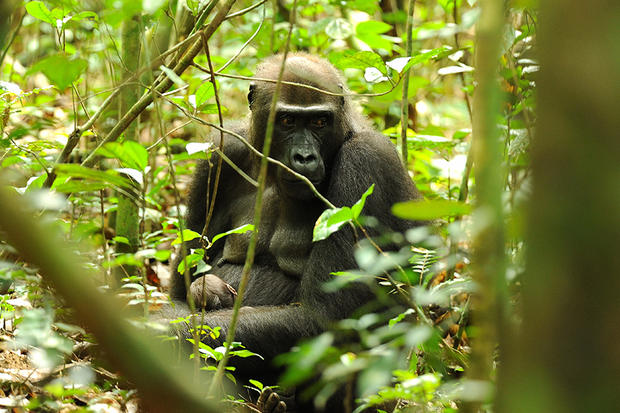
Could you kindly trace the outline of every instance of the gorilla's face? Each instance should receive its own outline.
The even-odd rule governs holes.
[[[272,150],[273,157],[282,162],[294,171],[308,178],[317,189],[321,189],[326,180],[326,171],[329,167],[328,163],[342,143],[335,132],[335,110],[330,105],[320,104],[303,106],[284,103],[279,103],[277,108],[273,139]],[[278,188],[285,195],[292,198],[304,200],[311,199],[313,195],[307,184],[281,168],[277,168],[276,176]]]

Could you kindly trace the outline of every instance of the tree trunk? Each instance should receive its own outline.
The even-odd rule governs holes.
[[[116,220],[116,235],[127,238],[128,244],[118,243],[116,251],[120,253],[133,253],[137,251],[139,244],[139,208],[137,203],[138,199],[119,192],[118,197],[118,204]],[[135,74],[139,66],[140,42],[141,37],[139,16],[135,16],[130,20],[124,22],[122,30],[122,43],[123,81]],[[139,95],[139,86],[131,83],[123,88],[120,97],[120,117],[137,102]],[[138,140],[138,129],[137,120],[127,127],[124,134],[125,140]],[[135,275],[135,267],[123,266],[120,276]]]
[[[541,4],[539,103],[539,125],[533,151],[534,188],[529,210],[527,242],[527,267],[522,290],[523,321],[515,340],[509,343],[500,376],[497,412],[611,412],[620,409],[620,346],[616,341],[620,315],[620,253],[618,249],[620,237],[620,48],[620,1],[575,1],[543,0]]]

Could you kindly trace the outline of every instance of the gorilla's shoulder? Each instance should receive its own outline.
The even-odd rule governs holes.
[[[352,134],[352,136],[341,146],[340,156],[349,159],[358,159],[361,161],[373,161],[380,162],[381,165],[390,164],[394,161],[398,161],[398,154],[390,139],[381,133],[373,130],[363,130]]]

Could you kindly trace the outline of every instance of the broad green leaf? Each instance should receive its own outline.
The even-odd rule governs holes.
[[[356,32],[358,35],[371,34],[380,34],[385,33],[391,30],[392,26],[386,23],[378,21],[366,21],[359,23],[356,27]]]
[[[381,35],[387,31],[391,30],[392,26],[386,23],[377,21],[368,21],[359,23],[356,27],[356,37],[374,49],[381,49],[391,51],[393,42],[386,37]]]
[[[89,11],[83,11],[72,16],[71,19],[75,21],[79,21],[87,19],[91,19],[95,21],[98,21],[98,16],[95,12]]]
[[[122,144],[124,151],[124,156],[123,161],[127,163],[127,166],[132,167],[141,171],[144,171],[148,164],[148,152],[140,143],[130,140],[126,141]]]
[[[129,241],[128,238],[121,236],[116,236],[112,239],[117,243],[122,244],[129,245]]]
[[[59,192],[66,193],[93,192],[108,188],[109,184],[102,182],[96,182],[80,180],[68,180],[65,182],[61,182],[57,179],[53,185],[53,189]]]
[[[184,229],[182,233],[182,237],[178,236],[172,243],[172,245],[178,245],[184,242],[190,241],[194,239],[202,237],[200,236],[202,235],[198,233],[189,229]]]
[[[50,56],[41,60],[32,66],[28,71],[28,73],[39,72],[37,71],[43,72],[48,79],[60,90],[63,91],[79,78],[79,77],[86,69],[88,65],[87,61],[79,58],[71,58],[67,55],[63,53],[58,53],[58,54]]]
[[[331,38],[337,40],[342,40],[347,38],[353,34],[353,28],[352,24],[348,21],[342,18],[335,18],[329,22],[325,29],[326,34]]]
[[[453,52],[452,48],[444,45],[444,46],[423,52],[413,56],[412,57],[408,65],[408,66],[426,63],[427,62],[432,59],[438,59],[447,56]]]
[[[197,90],[195,94],[195,100],[194,107],[199,108],[211,98],[215,96],[213,85],[210,81],[205,81]]]
[[[357,220],[364,206],[366,199],[374,191],[374,184],[372,184],[356,203],[351,207],[346,206],[339,208],[334,208],[325,210],[318,219],[315,224],[313,232],[313,242],[319,241],[327,238],[333,233],[337,231],[345,224]]]
[[[196,250],[198,251],[202,251],[202,253],[195,252],[195,253],[187,255],[185,259],[181,260],[177,268],[178,272],[182,275],[185,271],[185,265],[187,265],[187,268],[190,269],[197,266],[200,262],[204,262],[203,259],[204,250]]]
[[[379,10],[379,3],[375,0],[354,0],[350,6],[355,10],[359,10],[364,12],[370,15],[372,15]]]
[[[32,1],[27,3],[26,3],[25,7],[27,12],[32,16],[38,19],[46,22],[54,26],[56,25],[56,19],[52,15],[51,11],[47,8],[43,2],[39,1]]]
[[[372,184],[356,203],[351,207],[352,215],[353,213],[353,218],[355,219],[359,218],[359,216],[365,204],[366,200],[367,197],[372,194],[374,190],[375,184]]]
[[[196,263],[196,271],[195,269],[194,275],[203,274],[201,273],[206,273],[212,269],[212,266],[208,264],[202,259]]]
[[[340,69],[355,68],[364,70],[369,67],[375,67],[383,74],[387,74],[387,69],[381,57],[376,53],[369,51],[356,52],[351,50],[347,50],[343,52],[335,52],[329,55],[329,61]]]
[[[256,387],[259,391],[262,391],[264,387],[264,385],[259,381],[252,379],[251,380],[250,378],[249,383]]]
[[[169,250],[159,250],[155,252],[154,257],[157,260],[161,262],[165,261],[169,259],[171,255],[171,251]]]
[[[120,175],[117,171],[111,170],[103,171],[97,170],[74,164],[60,164],[55,167],[55,170],[59,178],[79,178],[106,183],[116,187],[125,188],[134,187],[130,180]],[[52,188],[56,190],[56,183]]]
[[[329,237],[333,233],[337,231],[343,225],[349,222],[353,219],[353,214],[350,207],[346,207],[329,209],[325,210],[318,219],[314,227],[313,234],[313,242],[323,240]]]
[[[140,171],[144,171],[148,164],[148,152],[140,143],[129,140],[122,143],[116,142],[109,142],[97,150],[97,154],[109,158],[119,160],[124,167],[136,169]]]
[[[461,202],[445,200],[432,200],[430,201],[410,201],[395,204],[392,208],[392,213],[398,217],[411,220],[430,220],[445,217],[451,217],[465,215],[471,213],[471,206]]]
[[[249,231],[253,231],[254,229],[254,225],[250,224],[246,224],[237,228],[218,234],[214,236],[212,241],[210,242],[214,243],[218,240],[222,238],[231,234],[241,234]]]

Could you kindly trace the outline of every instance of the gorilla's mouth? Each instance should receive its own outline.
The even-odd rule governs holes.
[[[288,177],[286,178],[282,178],[282,181],[287,185],[308,185],[305,181],[300,178],[296,177]],[[307,177],[309,176],[301,175],[303,176],[307,179],[315,186],[319,185],[322,181],[322,179],[314,179],[311,177]]]
[[[289,177],[281,177],[280,181],[280,185],[281,191],[289,196],[289,197],[302,200],[306,200],[310,199],[314,197],[313,192],[306,182],[301,179],[296,177],[291,176]],[[318,190],[320,190],[320,186],[323,181],[322,179],[312,179],[304,175],[314,186]]]

